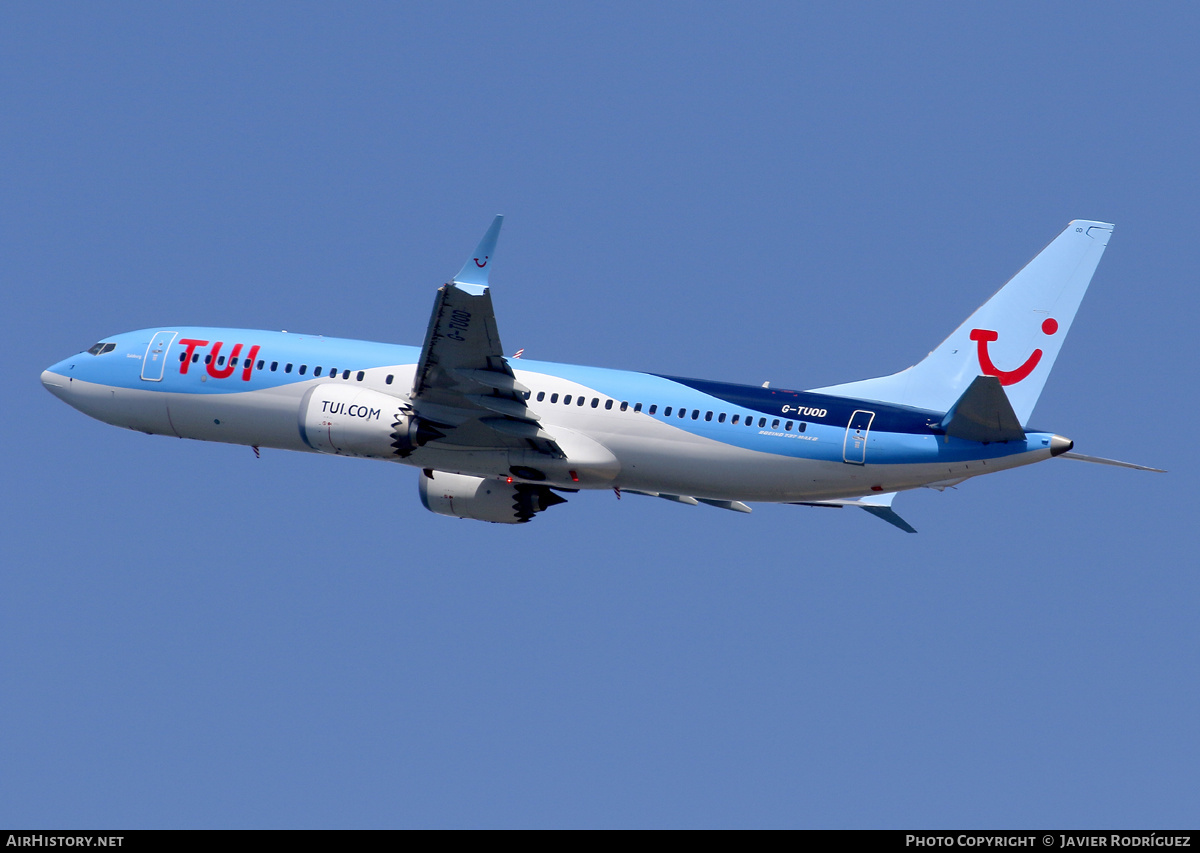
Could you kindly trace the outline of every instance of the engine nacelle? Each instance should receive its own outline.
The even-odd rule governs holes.
[[[545,486],[537,485],[509,483],[503,480],[426,470],[421,473],[419,480],[419,493],[422,504],[430,511],[447,516],[510,524],[528,522],[536,513],[567,500]]]
[[[418,447],[443,434],[414,415],[409,407],[399,398],[357,386],[332,383],[322,383],[314,386],[306,393],[300,405],[299,426],[302,440],[311,448],[320,452],[363,457],[392,459],[405,457]]]

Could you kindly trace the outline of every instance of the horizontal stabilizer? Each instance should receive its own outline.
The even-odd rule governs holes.
[[[835,499],[820,501],[790,502],[795,505],[826,507],[857,507],[908,533],[917,533],[915,529],[897,514],[891,507],[896,492],[879,495],[874,495],[851,499]]]
[[[1073,459],[1079,461],[1110,465],[1114,466],[1146,471],[1161,473],[1167,473],[1166,469],[1161,469],[1115,460],[1072,452],[1059,453],[1059,458]]]
[[[977,376],[940,423],[946,435],[978,442],[1002,442],[1024,440],[1025,434],[997,376]]]

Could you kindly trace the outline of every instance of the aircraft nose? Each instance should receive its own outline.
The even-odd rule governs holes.
[[[57,397],[65,400],[71,380],[65,373],[70,369],[65,362],[61,362],[43,371],[41,375],[41,381],[44,387]]]

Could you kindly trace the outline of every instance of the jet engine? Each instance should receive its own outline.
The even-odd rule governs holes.
[[[419,493],[422,504],[430,511],[447,516],[510,524],[527,522],[537,513],[557,504],[565,503],[566,499],[542,485],[510,483],[500,479],[490,479],[438,471],[423,470],[419,479]]]
[[[300,405],[299,426],[302,440],[315,451],[344,455],[377,458],[404,458],[425,443],[444,434],[427,422],[417,417],[402,399],[365,388],[331,383],[323,383],[314,386],[306,393]]]

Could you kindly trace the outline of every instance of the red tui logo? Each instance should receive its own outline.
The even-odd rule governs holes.
[[[1043,354],[1041,349],[1035,349],[1022,365],[1011,371],[999,370],[992,361],[988,349],[989,342],[998,340],[998,332],[984,329],[973,329],[970,333],[970,339],[977,342],[977,353],[981,372],[985,375],[998,377],[1002,386],[1006,386],[1018,383],[1027,378],[1039,363]],[[1042,332],[1048,336],[1056,334],[1059,324],[1052,318],[1048,318],[1041,325]]]

